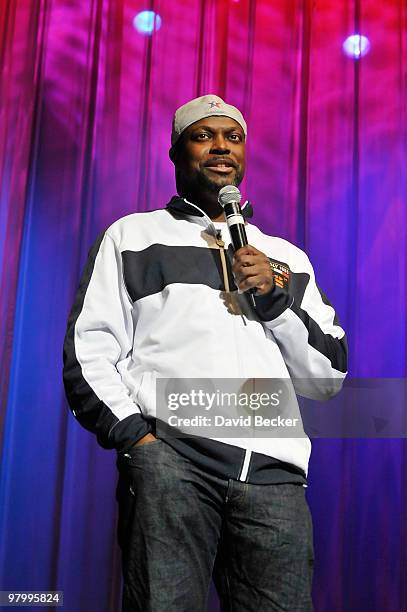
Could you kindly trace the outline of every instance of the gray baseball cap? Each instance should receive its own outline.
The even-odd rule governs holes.
[[[224,102],[221,98],[213,94],[208,94],[192,100],[183,105],[176,110],[173,120],[171,139],[171,146],[174,146],[182,133],[185,129],[194,123],[206,117],[213,116],[226,116],[235,120],[243,129],[245,136],[247,136],[247,126],[242,114],[237,108]]]

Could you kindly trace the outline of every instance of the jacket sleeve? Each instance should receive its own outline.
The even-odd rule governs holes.
[[[257,312],[264,325],[272,331],[286,364],[297,393],[308,398],[320,400],[328,399],[340,391],[347,372],[347,343],[345,333],[341,327],[333,307],[321,289],[317,286],[313,268],[307,256],[301,251],[304,272],[291,273],[288,289],[276,284],[267,295],[255,297]]]
[[[63,376],[66,395],[72,412],[81,425],[95,434],[100,445],[105,448],[115,448],[119,451],[126,450],[153,429],[143,417],[139,407],[132,399],[129,390],[123,382],[120,373],[120,364],[128,358],[132,348],[133,331],[132,304],[127,294],[123,281],[121,257],[112,238],[105,232],[97,239],[90,252],[69,318],[64,344],[64,361]]]

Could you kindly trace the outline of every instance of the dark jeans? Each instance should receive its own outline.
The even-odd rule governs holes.
[[[313,564],[312,522],[302,484],[255,485],[233,480],[227,481],[203,471],[168,445],[165,441],[158,441],[131,448],[130,457],[118,457],[119,479],[117,489],[117,499],[119,506],[118,538],[122,553],[124,584],[122,612],[205,612],[212,573],[220,599],[222,612],[266,612],[271,611],[312,612],[311,591]]]

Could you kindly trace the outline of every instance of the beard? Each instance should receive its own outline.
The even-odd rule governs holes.
[[[220,175],[212,178],[203,172],[200,172],[188,177],[185,183],[188,193],[193,194],[198,197],[203,193],[217,194],[221,188],[227,185],[232,185],[238,187],[241,183],[243,179],[243,173],[237,168],[232,181],[229,175],[224,176]]]

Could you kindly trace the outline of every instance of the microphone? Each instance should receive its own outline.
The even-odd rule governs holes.
[[[229,230],[232,243],[235,251],[248,244],[245,226],[240,206],[241,194],[238,188],[233,185],[227,185],[220,189],[218,196],[218,201],[224,210],[227,225]],[[250,301],[254,308],[256,307],[254,297],[256,290],[254,287],[245,292],[249,294]]]

